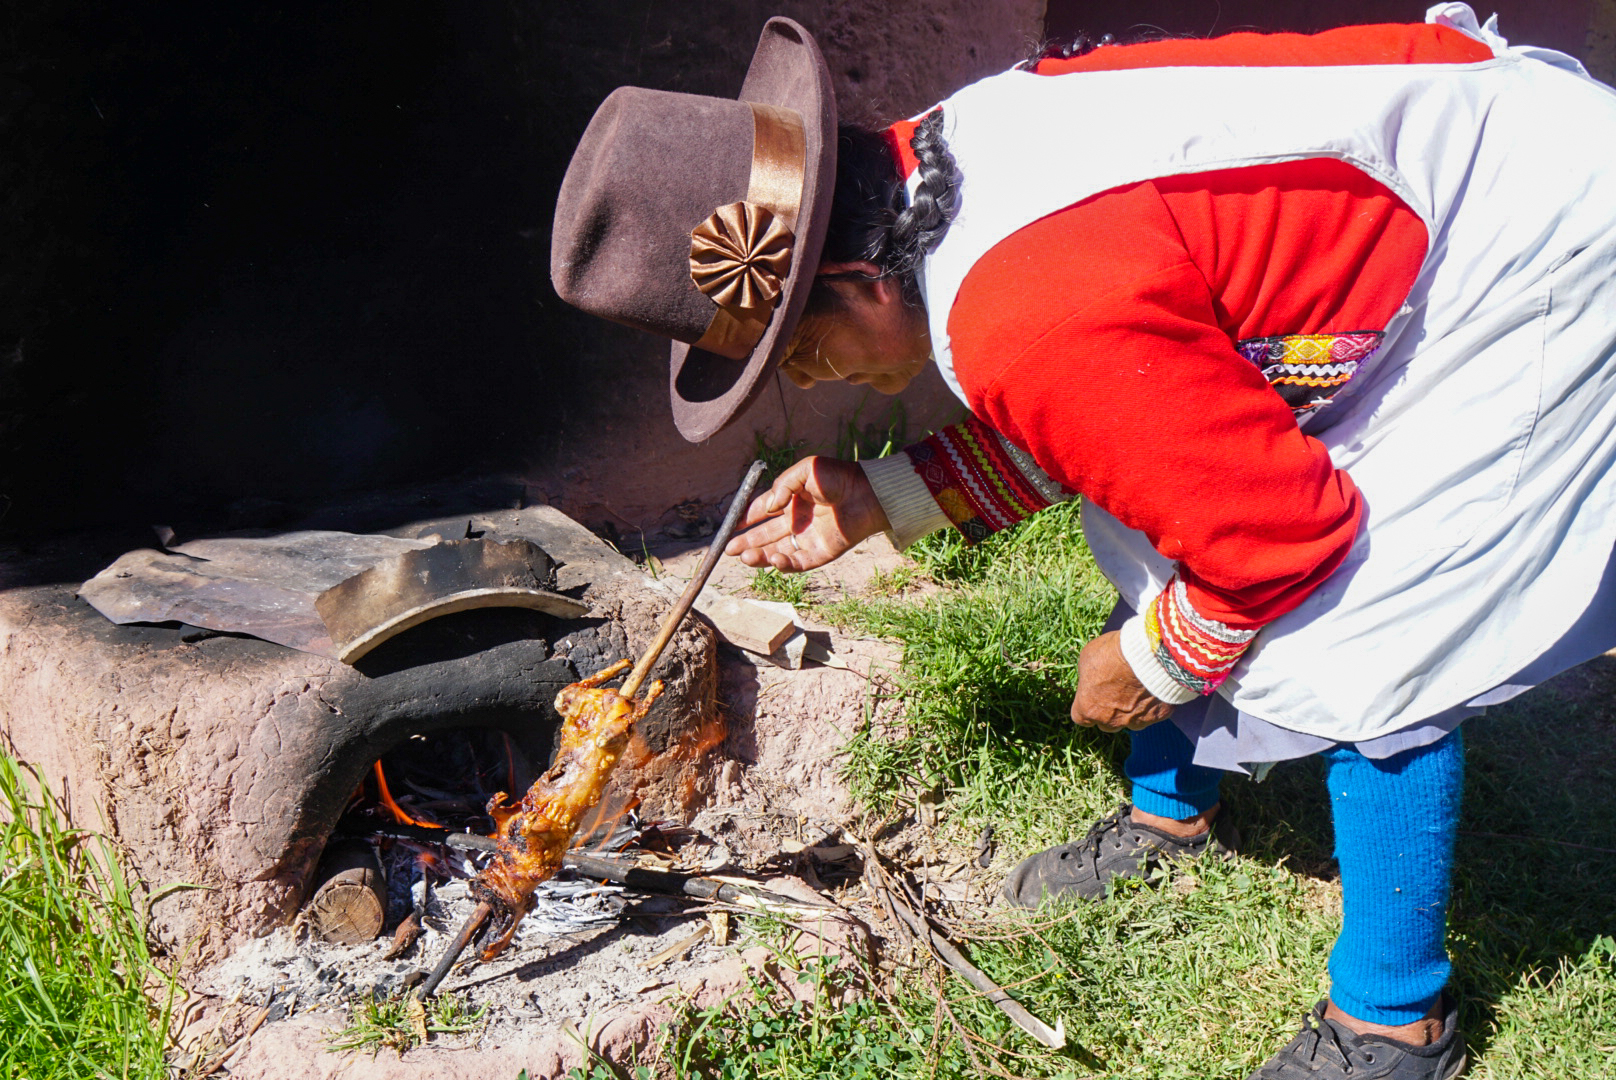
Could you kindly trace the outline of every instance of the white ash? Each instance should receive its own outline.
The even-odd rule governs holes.
[[[684,915],[696,902],[673,897],[633,897],[616,888],[564,881],[552,883],[550,906],[567,909],[566,892],[578,892],[564,919],[594,918],[593,928],[564,934],[547,933],[543,907],[522,921],[512,945],[492,963],[464,962],[449,975],[438,993],[464,993],[473,1008],[489,1005],[487,1035],[507,1026],[572,1019],[580,1022],[619,1003],[650,1000],[671,991],[681,975],[721,958],[728,950],[702,941],[682,957],[647,971],[641,963],[689,935],[704,915]],[[421,939],[399,960],[382,960],[392,943],[390,934],[363,945],[343,946],[316,941],[292,928],[283,928],[241,947],[227,959],[198,973],[195,990],[255,1007],[271,1005],[269,1023],[287,1014],[313,1010],[343,1013],[368,995],[390,996],[416,984],[434,964],[475,904],[462,880],[427,891]]]
[[[553,936],[603,929],[617,925],[628,902],[621,887],[588,881],[557,881],[553,879],[541,884],[534,894],[535,906],[524,919],[523,931],[533,930]]]

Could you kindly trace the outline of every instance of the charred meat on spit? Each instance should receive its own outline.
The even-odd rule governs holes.
[[[563,857],[585,815],[598,804],[610,774],[626,748],[633,725],[647,713],[664,688],[660,681],[653,681],[642,698],[630,698],[601,685],[631,666],[627,659],[559,691],[555,706],[565,719],[555,762],[516,805],[508,804],[506,793],[500,791],[487,805],[494,822],[498,850],[470,887],[474,895],[494,910],[481,958],[486,962],[507,948],[521,918],[532,908],[534,889],[561,869]]]

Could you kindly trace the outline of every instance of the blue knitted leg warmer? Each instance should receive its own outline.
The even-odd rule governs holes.
[[[1424,1016],[1445,985],[1452,969],[1445,948],[1446,918],[1463,776],[1463,742],[1457,729],[1440,741],[1381,760],[1368,759],[1349,746],[1324,752],[1343,890],[1343,928],[1329,960],[1333,1003],[1355,1019],[1387,1025],[1408,1024]]]
[[[1192,764],[1195,747],[1170,719],[1131,733],[1131,752],[1124,765],[1124,773],[1132,783],[1132,800],[1135,807],[1147,813],[1175,820],[1191,818],[1217,804],[1222,771]]]

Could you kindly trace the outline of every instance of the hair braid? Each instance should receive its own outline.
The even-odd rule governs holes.
[[[910,143],[918,162],[919,182],[908,206],[898,214],[891,228],[891,245],[884,265],[889,272],[912,278],[927,255],[945,235],[957,211],[957,189],[955,160],[942,136],[943,110],[937,109],[928,115],[917,127]]]
[[[1108,32],[1095,39],[1086,33],[1078,33],[1071,40],[1062,42],[1046,42],[1038,46],[1032,54],[1015,66],[1022,70],[1035,71],[1039,62],[1046,59],[1067,60],[1088,55],[1099,47],[1119,44],[1118,38]]]
[[[916,276],[927,255],[945,235],[957,208],[956,164],[942,136],[942,111],[937,109],[920,123],[910,142],[919,163],[919,183],[913,200],[906,199],[906,185],[883,132],[843,123],[838,136],[837,176],[821,262],[825,263],[868,262],[879,268],[879,277],[898,281],[908,304],[921,304]],[[837,302],[834,292],[820,281],[810,295],[809,314],[832,309]]]

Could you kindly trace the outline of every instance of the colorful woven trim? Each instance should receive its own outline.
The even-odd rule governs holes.
[[[1029,454],[1008,443],[991,428],[974,417],[938,432],[922,442],[905,449],[918,474],[951,522],[973,543],[1072,496],[1038,467]]]
[[[1247,339],[1235,343],[1236,350],[1260,368],[1263,376],[1291,408],[1298,419],[1311,414],[1328,404],[1381,345],[1385,333],[1378,331],[1360,331],[1337,334],[1292,335]]]
[[[1196,613],[1189,600],[1182,580],[1175,576],[1144,612],[1146,639],[1155,658],[1175,681],[1199,694],[1210,694],[1221,684],[1257,634],[1258,630],[1236,630]]]

